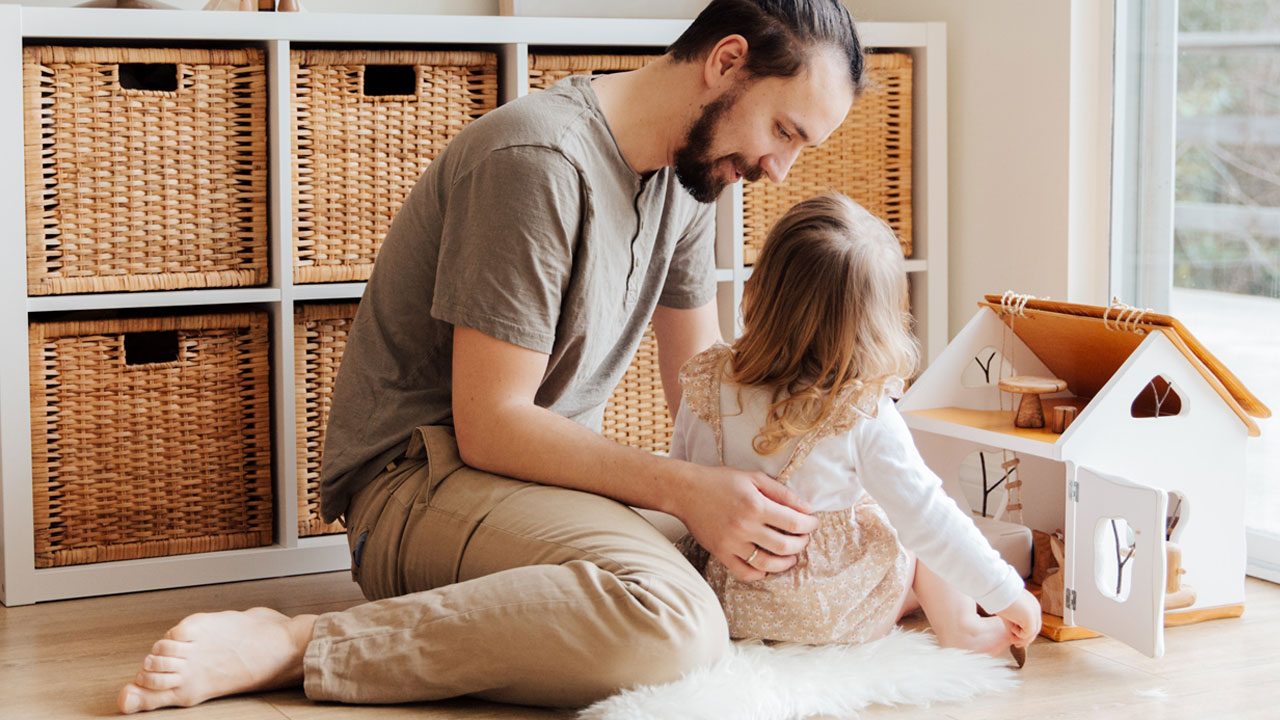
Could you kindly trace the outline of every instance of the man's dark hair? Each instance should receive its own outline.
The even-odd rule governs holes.
[[[864,82],[864,62],[863,51],[852,19],[839,0],[712,0],[667,51],[677,61],[699,61],[723,38],[734,34],[743,35],[748,45],[745,69],[754,77],[793,77],[804,69],[813,50],[824,45],[839,49],[846,57],[855,94],[862,89]]]

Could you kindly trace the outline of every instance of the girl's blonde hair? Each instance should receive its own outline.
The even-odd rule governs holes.
[[[776,452],[792,438],[812,430],[833,412],[836,396],[845,389],[867,388],[895,377],[906,379],[913,374],[920,359],[908,309],[908,289],[901,249],[890,227],[843,194],[827,193],[797,203],[771,229],[743,293],[744,332],[733,345],[727,377],[740,385],[772,387],[772,401],[765,423],[753,441],[754,450],[764,455]]]

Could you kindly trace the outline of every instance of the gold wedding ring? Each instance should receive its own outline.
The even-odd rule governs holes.
[[[755,558],[760,550],[760,546],[756,545],[752,553],[747,557],[745,561],[747,565],[754,567],[752,563]]]

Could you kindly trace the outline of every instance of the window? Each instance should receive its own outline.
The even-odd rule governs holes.
[[[1128,303],[1176,316],[1278,416],[1280,415],[1280,265],[1280,4],[1270,0],[1116,0],[1115,150],[1112,237],[1112,294]],[[1249,440],[1246,523],[1249,529],[1250,573],[1280,583],[1280,417],[1258,421],[1263,436]]]

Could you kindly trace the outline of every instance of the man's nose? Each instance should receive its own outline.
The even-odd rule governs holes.
[[[798,148],[779,153],[771,154],[762,161],[761,165],[768,177],[773,183],[778,184],[783,182],[798,156],[800,150]]]

